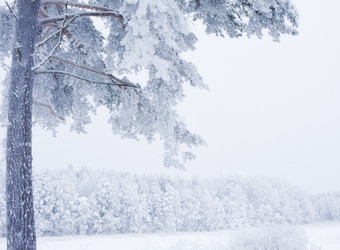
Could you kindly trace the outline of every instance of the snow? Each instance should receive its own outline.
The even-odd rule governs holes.
[[[128,250],[173,250],[184,249],[188,250],[205,249],[226,249],[229,241],[235,231],[220,231],[216,232],[188,233],[169,233],[147,234],[135,234],[109,235],[62,237],[50,237],[38,238],[37,243],[38,249],[43,250],[94,250],[98,249],[105,250],[113,249]],[[298,226],[295,228],[302,228],[306,233],[309,243],[309,250],[316,250],[320,249],[325,250],[336,250],[340,249],[340,222],[329,222],[325,223],[317,223]],[[0,237],[0,249],[5,249],[5,239]]]
[[[331,250],[340,249],[340,223],[338,222],[328,222],[326,223],[319,223],[311,224],[304,226],[308,239],[312,242],[317,246],[322,247],[322,250]]]

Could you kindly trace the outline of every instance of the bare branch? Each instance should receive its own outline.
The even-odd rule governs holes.
[[[110,16],[111,17],[117,18],[122,22],[120,23],[124,24],[124,19],[122,15],[115,11],[92,11],[90,12],[80,12],[70,13],[69,12],[68,17],[79,16],[79,17],[86,16],[102,17],[106,17]],[[54,17],[41,19],[40,22],[41,25],[44,25],[61,21],[64,19],[64,15],[59,15],[61,16],[56,16]]]
[[[84,69],[84,70],[98,74],[106,77],[110,79],[110,80],[118,85],[123,86],[128,86],[132,87],[137,88],[138,86],[130,82],[122,80],[116,77],[111,74],[106,73],[89,67],[83,65],[79,65],[75,63],[62,58],[57,57],[52,55],[50,58],[64,63],[69,64],[78,68]]]
[[[69,72],[64,71],[52,70],[44,70],[40,71],[37,71],[34,73],[39,74],[61,74],[70,76],[87,82],[91,83],[107,85],[111,85],[119,87],[127,87],[136,88],[139,87],[128,82],[120,84],[122,83],[108,82],[104,82],[100,81],[92,80],[76,75]]]

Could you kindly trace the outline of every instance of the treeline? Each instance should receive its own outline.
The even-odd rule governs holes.
[[[79,171],[70,168],[53,174],[48,172],[34,175],[35,208],[37,236],[48,236],[90,234],[147,233],[154,232],[209,231],[225,229],[234,229],[249,226],[284,224],[300,224],[323,220],[340,220],[340,193],[324,194],[310,197],[300,190],[281,180],[266,178],[245,178],[237,176],[233,176],[210,179],[201,179],[197,178],[187,179],[175,177],[140,175],[83,169]],[[5,180],[4,171],[0,171],[1,188],[0,193],[0,235],[4,236],[6,219],[5,202]]]

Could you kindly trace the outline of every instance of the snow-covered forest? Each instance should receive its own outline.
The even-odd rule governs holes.
[[[79,172],[70,167],[66,170],[53,173],[47,172],[34,175],[35,208],[37,236],[55,236],[68,235],[134,233],[201,231],[211,231],[229,229],[241,229],[246,227],[291,224],[302,224],[319,221],[340,220],[340,193],[330,193],[311,196],[286,182],[278,179],[262,178],[248,178],[237,176],[230,176],[208,179],[197,178],[185,179],[178,177],[174,177],[143,175],[135,175],[110,171],[95,171],[83,168]],[[0,211],[0,235],[5,237],[5,217],[4,172],[1,170]]]
[[[128,249],[165,249],[244,250],[248,249],[313,250],[332,238],[336,250],[340,244],[340,226],[340,192],[323,193],[311,195],[300,188],[309,181],[310,189],[339,191],[338,176],[340,141],[338,108],[340,91],[337,72],[339,44],[336,4],[297,0],[104,0],[10,0],[0,2],[0,125],[7,129],[7,133],[0,132],[5,147],[3,158],[6,162],[6,172],[0,163],[0,249],[16,250],[87,249]],[[55,135],[66,127],[84,136],[91,124],[103,119],[106,113],[110,133],[139,141],[142,148],[125,147],[115,138],[83,143],[76,139],[77,145],[54,150],[50,144],[37,139],[42,133],[32,127],[48,130]],[[190,175],[151,175],[146,168],[161,167],[162,158],[164,167],[189,170]],[[146,141],[163,149],[163,155],[153,163],[148,160],[157,158],[155,151],[147,156]],[[159,244],[163,244],[162,234],[175,238],[159,247],[147,239],[154,237]],[[209,99],[201,98],[199,90],[212,89]],[[106,142],[114,140],[122,151],[118,151]],[[93,150],[83,150],[80,144],[96,146]],[[66,242],[44,245],[49,239]],[[94,163],[89,162],[84,155],[93,155]],[[327,240],[315,241],[316,237],[327,235]],[[67,151],[76,161],[66,157],[61,151]],[[49,171],[42,172],[35,166],[44,166]],[[70,165],[87,167],[77,171]],[[58,170],[54,166],[68,166],[68,169]],[[105,131],[101,124],[93,130]],[[35,145],[45,145],[46,153]],[[193,166],[201,177],[194,177]],[[47,158],[45,165],[37,155]],[[63,141],[63,145],[69,144],[71,137]],[[73,245],[75,238],[84,241]],[[327,224],[326,230],[317,226]],[[192,164],[197,155],[200,160]],[[60,164],[59,158],[68,162]],[[127,162],[128,157],[136,162]],[[223,46],[217,46],[223,40]]]

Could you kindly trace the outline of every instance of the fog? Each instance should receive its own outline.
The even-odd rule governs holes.
[[[186,58],[194,62],[209,88],[209,91],[186,87],[186,98],[178,107],[179,112],[191,130],[201,135],[207,141],[207,147],[202,147],[196,150],[197,158],[186,165],[187,171],[164,168],[162,164],[162,144],[158,141],[150,145],[143,141],[122,140],[119,136],[113,135],[107,121],[108,117],[105,110],[100,109],[87,129],[87,134],[78,135],[66,126],[60,128],[57,136],[53,137],[51,132],[34,127],[33,136],[33,161],[35,172],[50,169],[67,168],[70,164],[74,167],[102,168],[139,173],[151,173],[176,174],[184,176],[197,175],[201,176],[231,174],[266,176],[282,178],[310,193],[329,191],[340,191],[340,131],[340,79],[339,75],[340,57],[340,31],[337,11],[340,6],[340,2],[335,0],[315,1],[295,0],[300,16],[300,34],[294,37],[283,36],[280,43],[276,43],[266,36],[262,39],[252,38],[231,39],[205,35],[202,27],[198,24],[193,25],[198,37],[197,50],[186,54]],[[2,141],[6,132],[3,127],[0,131]],[[0,70],[0,76],[4,77],[4,72]],[[1,167],[5,167],[5,162],[1,161]]]

